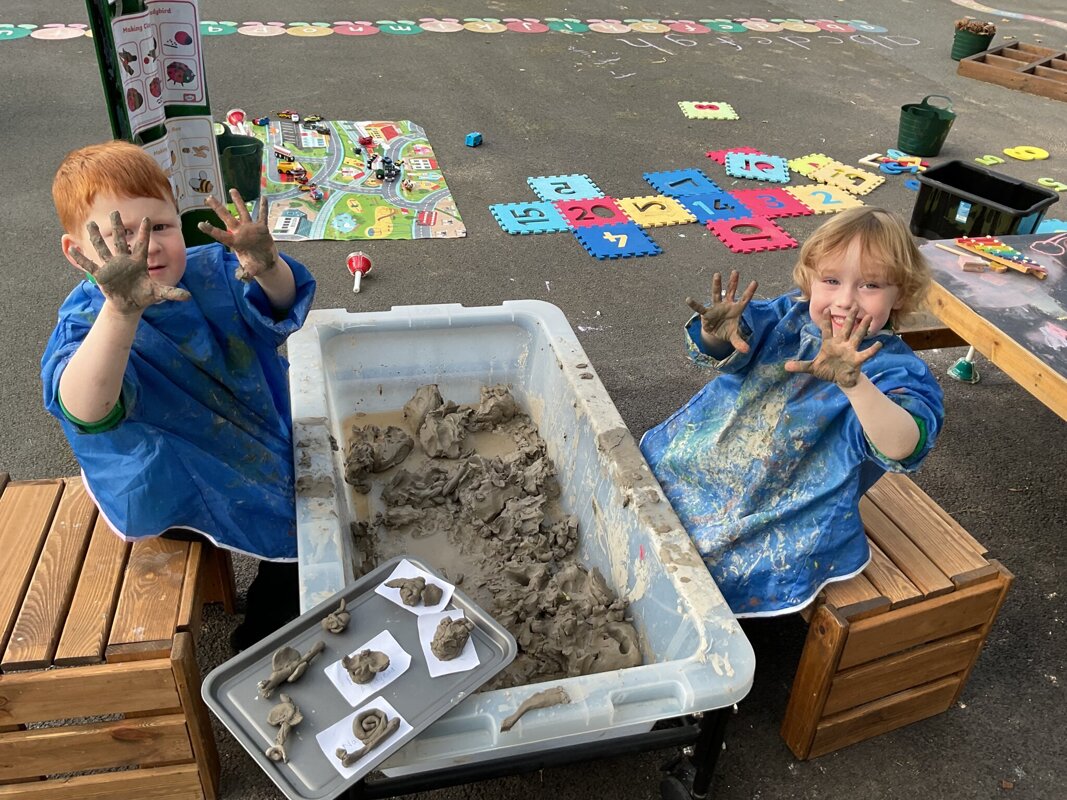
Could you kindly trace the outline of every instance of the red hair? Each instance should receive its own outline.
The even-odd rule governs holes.
[[[139,146],[123,140],[115,140],[79,148],[66,155],[57,170],[52,187],[53,200],[60,222],[66,233],[79,236],[97,196],[110,196],[122,198],[150,197],[169,202],[174,202],[173,192],[166,174],[157,162]]]

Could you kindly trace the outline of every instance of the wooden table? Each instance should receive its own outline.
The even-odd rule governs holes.
[[[934,280],[928,298],[929,308],[942,322],[1063,419],[1067,419],[1067,255],[1050,255],[1032,250],[1030,244],[1051,239],[1051,234],[999,237],[1003,241],[1049,269],[1045,281],[1017,271],[969,273],[959,269],[957,256],[935,246],[939,244],[954,247],[953,240],[926,243],[921,249],[932,265]]]

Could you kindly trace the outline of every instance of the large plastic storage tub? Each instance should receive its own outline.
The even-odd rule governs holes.
[[[539,427],[560,476],[564,509],[580,516],[579,560],[599,569],[617,593],[627,598],[646,655],[643,666],[547,683],[473,694],[382,764],[388,775],[425,771],[518,753],[550,749],[649,730],[657,720],[728,706],[740,700],[751,687],[755,662],[752,649],[651,472],[560,309],[541,301],[510,301],[498,307],[466,308],[456,305],[397,307],[382,313],[351,313],[341,310],[312,311],[304,327],[289,339],[290,383],[293,404],[301,597],[304,611],[347,585],[362,568],[356,561],[350,527],[356,513],[338,451],[330,443],[344,443],[342,421],[358,410],[372,413],[399,409],[422,383],[438,383],[444,397],[461,403],[477,401],[482,384],[507,383]],[[499,733],[500,723],[532,692],[562,684],[573,702],[524,717],[510,732]]]
[[[1033,233],[1048,207],[1058,199],[1057,193],[1049,189],[996,173],[978,165],[955,160],[928,169],[918,175],[920,186],[911,218],[910,229],[913,234],[930,239],[944,239],[970,236],[1028,234]]]

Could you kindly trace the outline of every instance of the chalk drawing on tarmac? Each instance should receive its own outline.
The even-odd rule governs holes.
[[[595,33],[621,35],[632,33],[646,34],[682,34],[690,36],[789,33],[826,34],[887,34],[889,28],[859,19],[740,18],[660,19],[655,17],[614,19],[493,17],[445,18],[426,17],[415,20],[398,20],[314,22],[201,21],[200,29],[203,36],[225,36],[235,34],[266,38],[288,35],[306,38],[318,38],[332,35],[361,36],[380,34],[404,36],[426,33],[449,33],[470,32],[482,34],[518,33],[525,34],[561,33],[568,34]],[[91,35],[85,23],[48,23],[41,25],[30,23],[0,23],[0,41],[31,37],[38,40],[65,40]]]
[[[952,0],[955,4],[968,9],[988,14],[1040,23],[1067,30],[1067,22],[1029,14],[1003,10],[987,6],[974,0]]]

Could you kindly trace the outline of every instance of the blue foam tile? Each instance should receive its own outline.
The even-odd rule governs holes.
[[[569,226],[553,204],[545,201],[522,202],[490,205],[489,209],[503,230],[510,234],[528,234],[561,232],[569,230]]]
[[[722,191],[714,182],[698,169],[689,168],[679,170],[643,173],[644,179],[660,193],[667,196],[676,197],[707,194]]]
[[[698,222],[702,225],[711,222],[743,218],[752,216],[751,210],[734,197],[722,190],[714,193],[677,197],[678,201],[697,217]]]
[[[580,228],[574,230],[576,238],[589,254],[598,259],[609,259],[656,255],[661,252],[661,248],[635,222]]]
[[[1067,232],[1067,221],[1051,218],[1046,218],[1039,223],[1034,233],[1042,234],[1047,233]]]
[[[740,153],[727,153],[725,159],[726,173],[733,177],[780,183],[788,183],[790,179],[790,173],[787,160],[779,156],[746,154]],[[760,169],[756,164],[763,164],[770,165],[769,169]]]
[[[528,177],[527,182],[540,199],[545,201],[590,199],[604,196],[604,194],[586,174],[569,174],[566,175]]]

